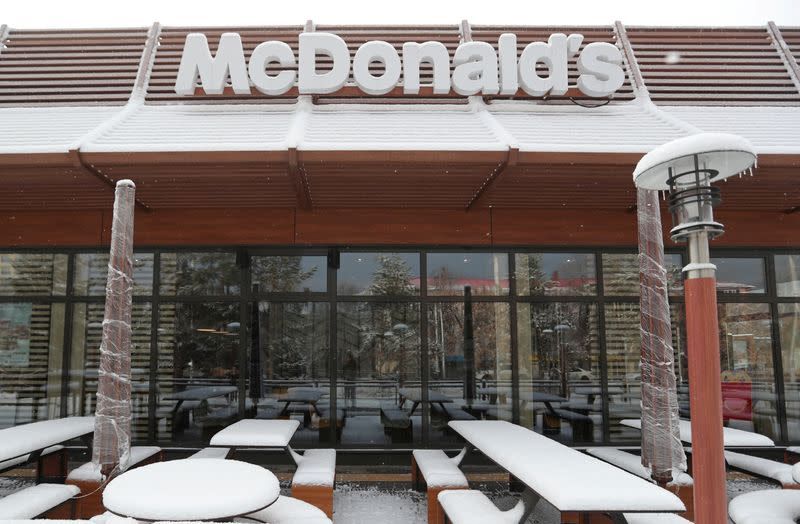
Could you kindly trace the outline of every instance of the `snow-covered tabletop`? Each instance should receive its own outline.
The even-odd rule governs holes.
[[[774,447],[774,441],[764,435],[732,428],[723,427],[723,445],[726,447]],[[691,420],[679,420],[680,440],[691,445],[692,441]],[[619,424],[637,429],[641,429],[641,419],[622,419]]]
[[[286,448],[299,426],[299,420],[285,420],[243,419],[223,429],[214,435],[210,441],[210,446],[243,447]]]
[[[234,460],[216,459],[196,460],[185,459],[156,463],[132,469],[112,480],[105,489],[103,495],[103,505],[114,514],[139,520],[154,521],[178,521],[227,519],[259,511],[276,501],[280,493],[279,483],[274,474],[260,466]]]
[[[80,437],[93,433],[94,429],[94,416],[86,417],[71,417],[31,423],[0,430],[0,462],[22,456]]]
[[[450,421],[449,426],[477,449],[555,507],[558,511],[603,512],[615,513],[628,512],[685,512],[685,506],[674,494],[630,473],[522,427],[503,421]]]

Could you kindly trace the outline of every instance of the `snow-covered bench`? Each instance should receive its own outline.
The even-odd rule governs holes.
[[[459,466],[467,451],[465,447],[457,456],[450,458],[441,450],[413,450],[412,455],[412,487],[418,491],[427,490],[428,524],[444,524],[444,513],[437,498],[440,492],[447,490],[463,490],[468,489],[468,481]]]
[[[649,481],[651,478],[645,467],[641,464],[641,457],[616,448],[604,447],[597,447],[595,448],[586,448],[586,453],[597,458]],[[667,487],[680,498],[686,507],[686,512],[682,514],[690,520],[694,520],[693,480],[691,476],[686,473],[681,473],[678,477],[672,480]]]
[[[222,447],[206,447],[188,457],[188,458],[193,459],[226,459],[230,453],[230,448]]]
[[[664,513],[623,513],[624,516],[628,524],[692,524],[692,522],[676,514]]]
[[[787,447],[784,453],[784,461],[788,464],[794,464],[800,461],[800,447],[796,446]]]
[[[487,496],[478,490],[448,490],[438,493],[438,502],[445,516],[444,524],[483,524],[487,523],[498,524],[518,524],[525,515],[525,508],[523,502],[519,501],[512,509],[505,511],[498,509]]]
[[[331,519],[320,509],[311,504],[295,498],[283,496],[279,496],[277,501],[265,509],[258,512],[247,515],[246,518],[271,524],[331,524]]]
[[[74,497],[80,493],[79,487],[62,484],[39,484],[13,493],[0,499],[0,519],[4,520],[11,519],[32,519],[37,518],[70,519],[74,517],[75,503]]]
[[[729,516],[734,524],[795,524],[800,517],[800,491],[774,489],[776,490],[763,490],[750,492],[736,497],[730,502],[728,509]]]
[[[784,489],[800,489],[800,484],[793,474],[794,466],[780,462],[730,451],[725,451],[724,454],[727,465],[732,468],[754,475],[774,480],[780,483]]]
[[[76,517],[87,518],[103,513],[104,509],[102,502],[102,488],[103,479],[100,471],[91,461],[74,469],[67,475],[66,484],[77,486],[81,492],[87,494],[76,501]],[[157,446],[135,446],[130,448],[130,455],[129,469],[149,464],[163,460],[163,450]]]
[[[308,450],[302,455],[289,448],[291,455],[298,467],[293,476],[291,487],[291,492],[293,497],[311,504],[321,510],[331,519],[333,514],[333,498],[335,483],[336,449],[314,449]]]

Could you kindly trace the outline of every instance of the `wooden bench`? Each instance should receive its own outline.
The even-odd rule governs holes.
[[[13,493],[0,499],[0,519],[33,519],[37,518],[58,519],[72,519],[75,515],[75,496],[81,492],[78,487],[64,484],[39,484]]]
[[[735,497],[728,505],[728,515],[734,524],[795,524],[800,518],[800,492],[793,490],[781,490],[776,489],[749,492]]]
[[[298,467],[293,476],[291,487],[291,493],[294,498],[309,503],[323,511],[328,518],[333,518],[333,502],[335,482],[336,449],[314,449],[308,450],[302,455],[289,448],[291,455]]]
[[[586,448],[586,453],[590,455],[638,476],[646,480],[651,481],[651,477],[641,462],[641,457],[616,448],[604,447],[599,447],[595,448]],[[681,473],[677,478],[667,485],[668,489],[679,497],[686,507],[686,511],[682,515],[691,521],[694,519],[693,480],[691,476],[685,473]]]
[[[106,510],[102,504],[103,480],[99,470],[91,461],[74,469],[67,475],[66,484],[76,486],[85,495],[77,500],[75,509],[77,518],[88,518],[102,513]],[[156,446],[135,446],[130,448],[131,457],[128,469],[162,461],[164,456],[161,448]]]
[[[331,520],[320,508],[296,498],[280,496],[275,503],[261,511],[247,515],[246,518],[271,524],[332,524]]]
[[[664,513],[623,513],[624,516],[628,524],[692,524],[691,521],[676,514]]]
[[[37,460],[37,484],[50,482],[53,483],[63,483],[66,477],[68,468],[68,454],[66,448],[62,445],[57,445],[46,448],[42,451]],[[31,455],[29,454],[0,462],[0,472],[11,470],[24,465],[31,460]]]
[[[444,514],[437,498],[440,492],[447,490],[461,490],[468,489],[468,482],[464,474],[458,467],[466,454],[466,447],[457,456],[450,458],[441,450],[413,450],[412,455],[412,464],[411,468],[413,488],[421,493],[424,489],[427,493],[428,524],[444,524]]]
[[[732,468],[743,472],[764,478],[770,479],[780,483],[784,489],[800,489],[800,483],[794,478],[793,473],[794,466],[780,462],[725,450],[724,454],[727,465]]]
[[[407,412],[397,406],[384,404],[380,409],[381,421],[384,427],[384,433],[389,435],[393,443],[409,443],[413,442],[413,423]]]
[[[512,509],[505,511],[498,509],[486,495],[479,491],[473,490],[447,490],[438,493],[438,502],[444,512],[444,524],[480,524],[484,523],[501,524],[519,524],[525,516],[525,507],[521,500]]]

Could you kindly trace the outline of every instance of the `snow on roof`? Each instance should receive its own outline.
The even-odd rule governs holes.
[[[96,127],[120,111],[120,107],[23,107],[21,108],[0,108],[0,120],[3,130],[0,134],[0,154],[23,153],[65,153],[75,148],[84,136]]]
[[[696,106],[659,106],[660,110],[707,132],[729,132],[742,136],[752,143],[757,153],[768,154],[793,154],[800,153],[800,107],[758,107],[726,106],[700,107]]]
[[[472,106],[462,105],[434,106],[416,105],[412,106],[366,105],[355,108],[351,105],[343,106],[314,106],[310,115],[305,132],[298,146],[299,150],[427,150],[500,151],[508,149],[508,145],[501,140],[490,126]]]
[[[300,150],[391,150],[500,151],[512,148],[533,152],[645,153],[659,145],[696,132],[734,132],[752,141],[758,153],[800,153],[800,107],[742,107],[656,106],[644,100],[589,108],[573,105],[550,105],[519,101],[496,101],[487,105],[476,99],[467,104],[313,104],[302,98],[296,104],[152,105],[131,102],[126,107],[25,107],[0,109],[0,118],[7,132],[0,135],[0,154],[21,153],[61,153],[77,148],[85,152],[236,151],[279,151],[294,147]]]
[[[148,151],[244,151],[285,150],[287,133],[294,114],[292,106],[259,105],[249,104],[245,105],[197,106],[193,105],[168,105],[142,106],[80,149],[87,152]]]
[[[490,112],[498,121],[516,140],[521,151],[548,152],[556,151],[573,152],[646,152],[661,144],[686,135],[688,131],[671,120],[648,108],[645,104],[636,102],[592,108],[570,105],[548,106],[517,102],[495,102],[490,107]]]

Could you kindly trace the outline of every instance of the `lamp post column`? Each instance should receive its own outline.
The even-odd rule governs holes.
[[[721,386],[720,377],[719,332],[717,310],[715,267],[710,262],[707,231],[697,231],[690,234],[688,240],[690,264],[684,268],[689,381],[692,440],[692,473],[694,480],[694,497],[695,521],[699,524],[724,524],[727,520],[727,494],[724,480],[726,475],[724,458]]]

